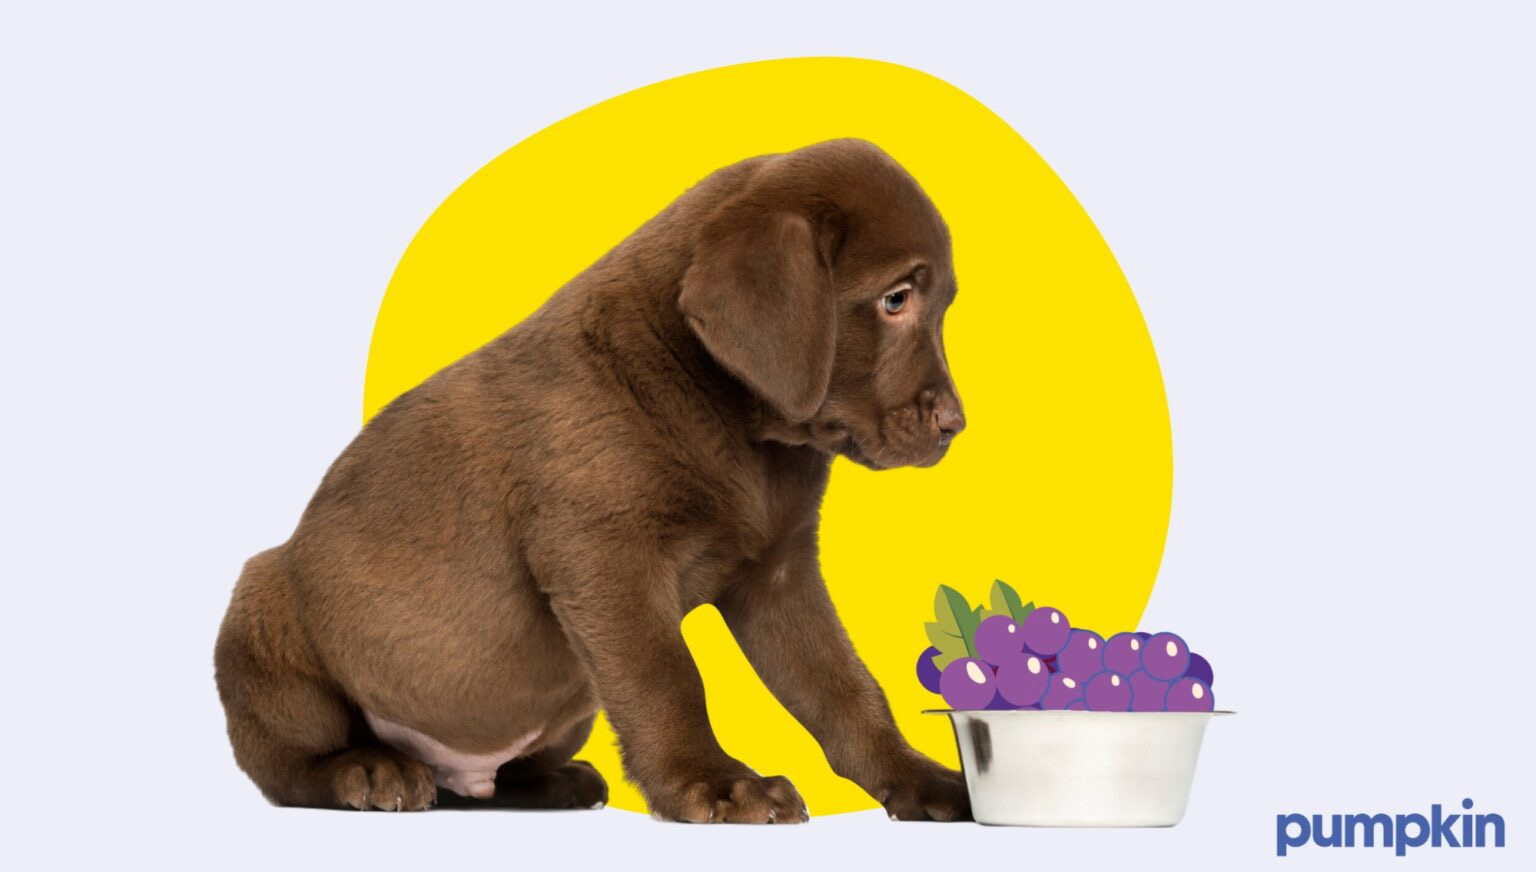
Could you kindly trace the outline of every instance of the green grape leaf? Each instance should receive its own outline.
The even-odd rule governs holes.
[[[994,612],[1010,615],[1016,624],[1021,625],[1025,619],[1035,608],[1033,602],[1023,604],[1017,592],[1008,584],[999,580],[995,580],[990,597],[991,608]]]
[[[951,661],[970,655],[963,639],[959,636],[958,631],[952,632],[946,631],[940,622],[930,622],[924,625],[929,642],[940,652],[932,658],[935,665],[941,672]]]
[[[936,629],[930,631],[930,640],[940,651],[945,664],[959,657],[974,657],[974,634],[979,618],[963,595],[948,585],[940,585],[935,599]],[[936,665],[940,658],[935,658]]]

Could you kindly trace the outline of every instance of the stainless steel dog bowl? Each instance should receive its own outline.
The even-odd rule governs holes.
[[[1232,712],[1197,713],[1004,710],[956,711],[929,711],[951,717],[976,822],[985,824],[1051,827],[1159,827],[1176,825],[1183,818],[1205,729],[1211,718]]]

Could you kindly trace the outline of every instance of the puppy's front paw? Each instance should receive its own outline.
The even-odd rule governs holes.
[[[970,801],[963,775],[959,772],[947,769],[927,759],[922,759],[908,774],[887,787],[882,794],[875,794],[892,820],[907,821],[972,821]]]
[[[696,823],[800,823],[808,820],[808,812],[804,802],[792,784],[782,776],[763,777],[749,772],[703,776],[683,780],[674,788],[647,793],[653,817],[663,820]]]

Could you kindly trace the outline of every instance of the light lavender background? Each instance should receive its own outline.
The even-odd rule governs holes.
[[[258,3],[236,12],[208,4],[6,4],[0,14],[0,371],[4,372],[2,662],[1,863],[8,868],[868,868],[883,869],[1377,867],[1530,868],[1533,531],[1533,238],[1532,16],[1527,6],[1480,3],[1089,4],[779,3],[740,5],[651,2],[595,9]],[[1242,715],[1212,726],[1186,823],[1169,831],[1034,831],[890,824],[878,813],[821,818],[802,828],[682,828],[626,813],[365,815],[270,809],[232,764],[210,675],[213,635],[241,561],[287,536],[320,474],[358,427],[366,349],[381,291],[413,232],[452,187],[517,140],[596,101],[663,78],[727,63],[815,53],[897,60],[950,80],[1006,117],[1064,177],[1110,242],[1141,302],[1164,368],[1176,441],[1176,495],[1165,564],[1144,625],[1182,627],[1216,657],[1222,702]],[[1508,818],[1511,846],[1501,851],[1304,850],[1274,859],[1274,816],[1281,812],[1417,812],[1467,796]]]

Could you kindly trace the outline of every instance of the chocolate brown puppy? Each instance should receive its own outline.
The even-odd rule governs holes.
[[[838,140],[733,164],[708,176],[560,290],[524,322],[402,395],[372,419],[329,469],[288,542],[250,559],[236,586],[215,650],[216,678],[237,763],[276,804],[417,810],[451,794],[514,807],[590,807],[606,801],[607,787],[592,766],[572,759],[601,707],[617,730],[626,771],[659,818],[687,821],[804,821],[806,806],[787,779],[761,776],[721,750],[708,722],[701,679],[680,632],[682,616],[705,602],[716,605],[766,686],[819,741],[835,771],[861,785],[897,819],[965,820],[970,814],[963,778],[913,750],[897,730],[884,695],[849,643],[818,570],[817,513],[835,454],[875,469],[937,463],[965,422],[942,348],[943,314],[956,293],[947,226],[919,186],[890,156],[863,140]]]

